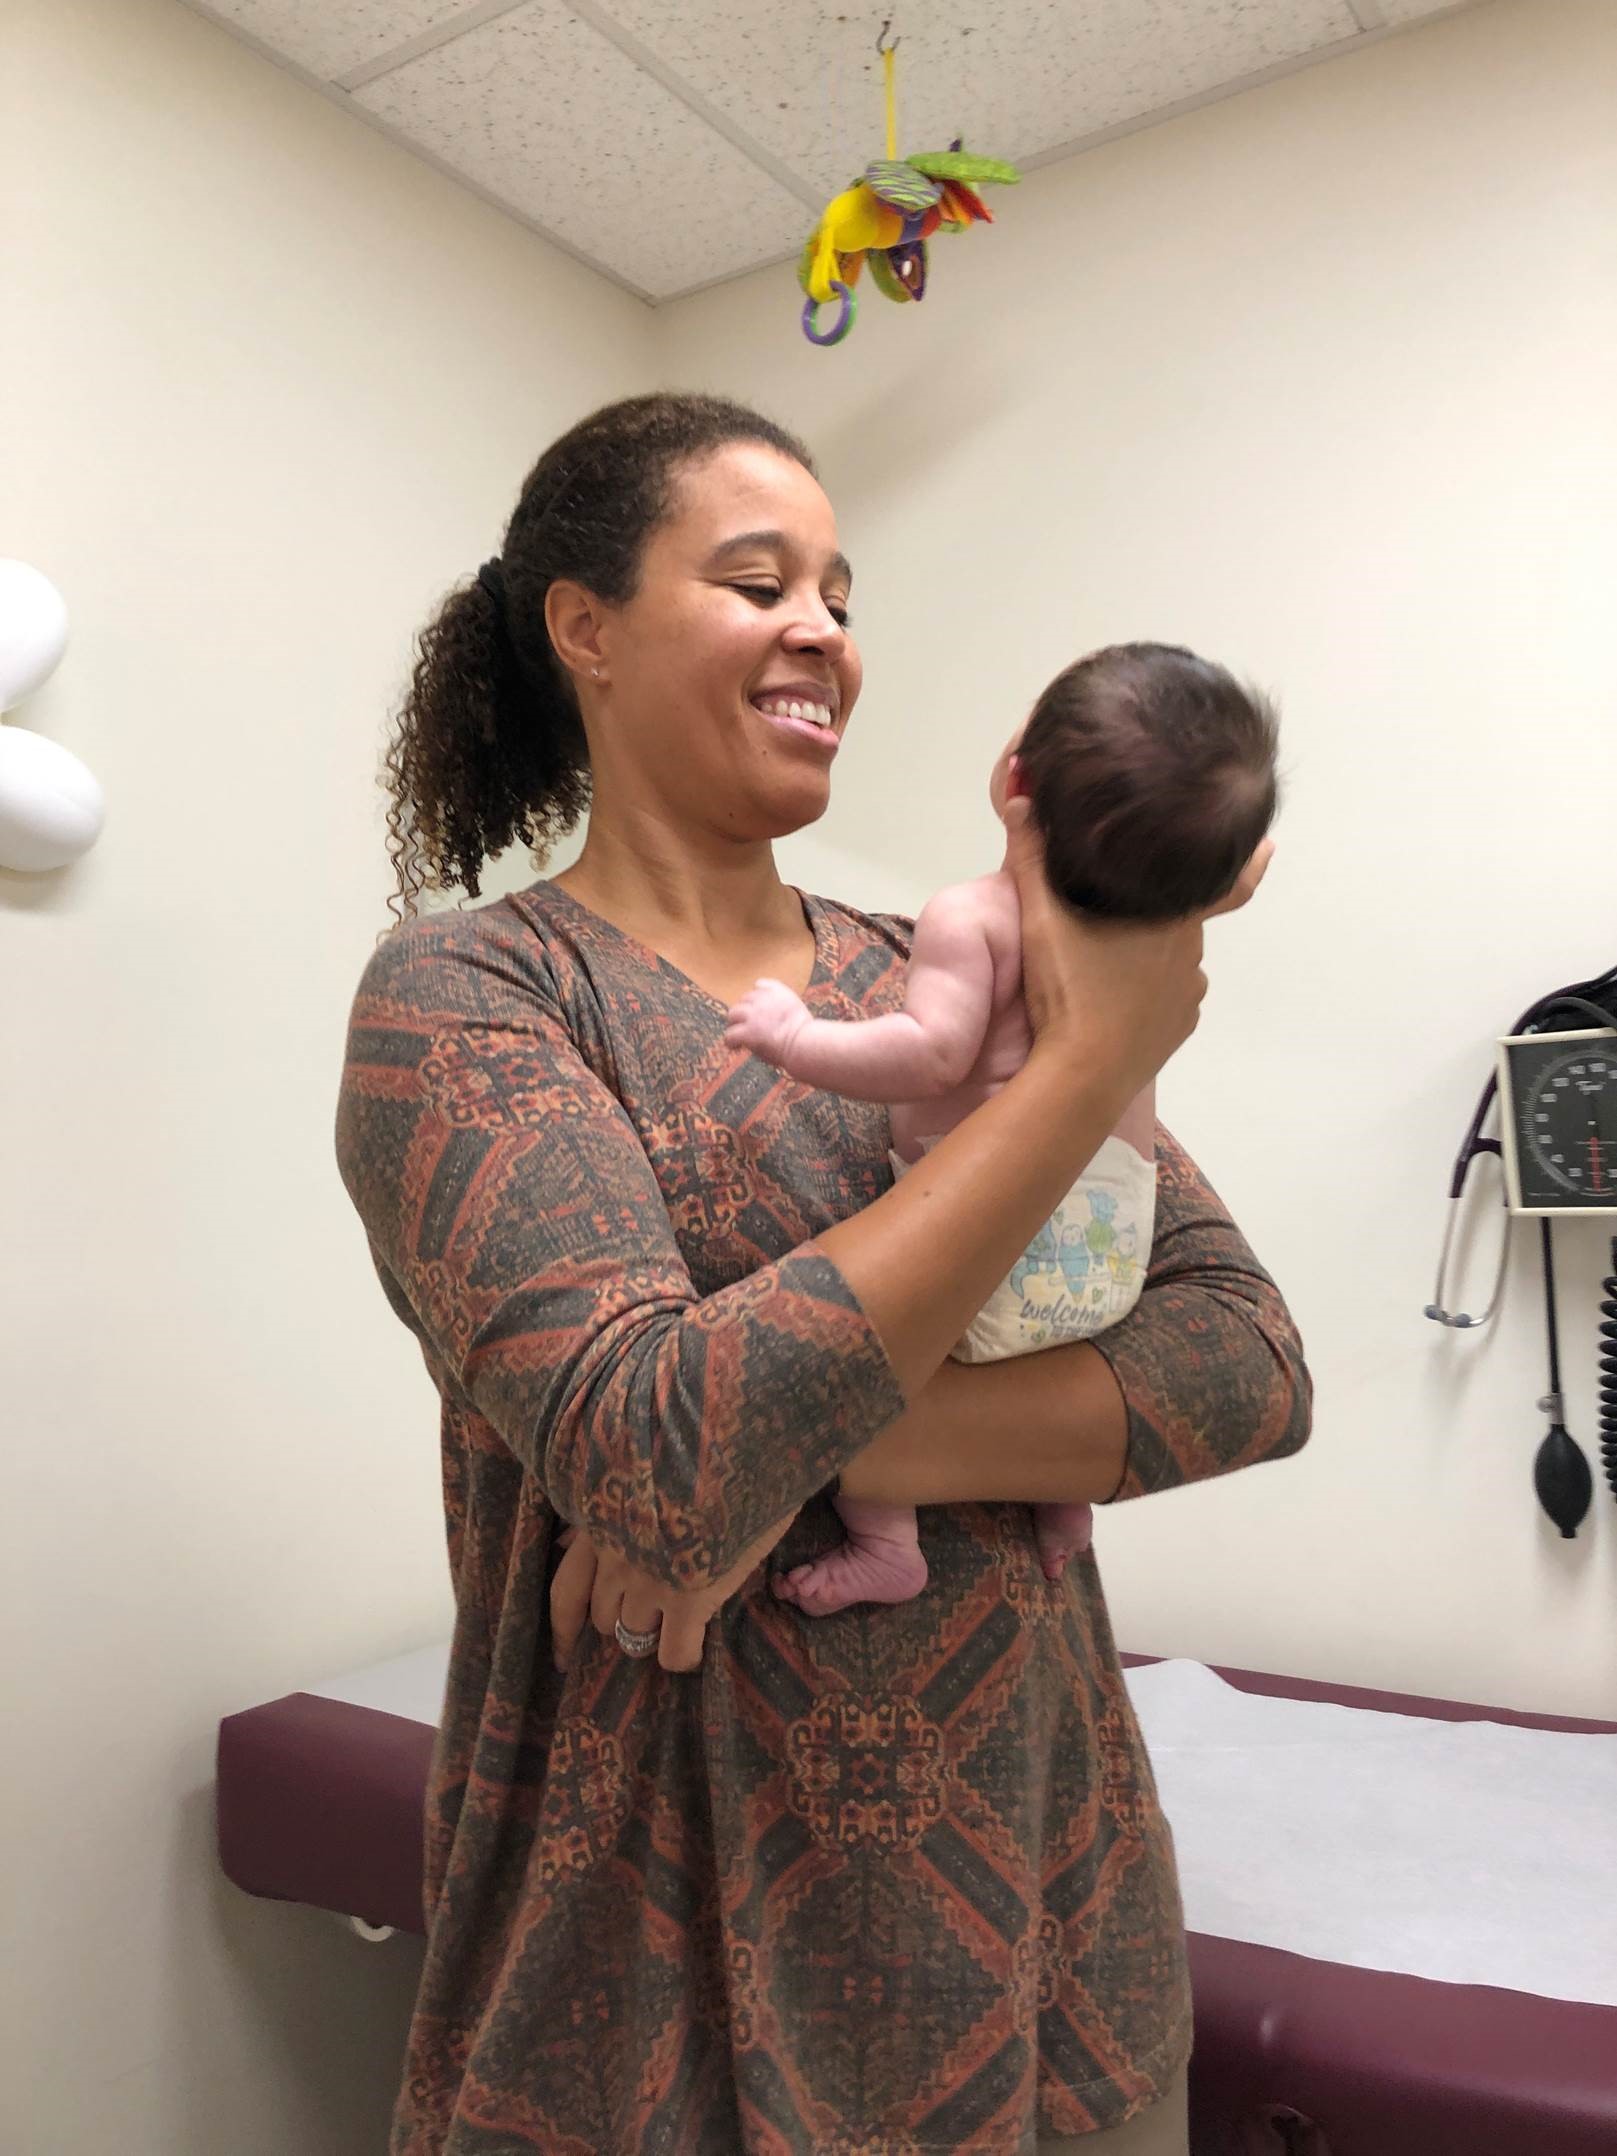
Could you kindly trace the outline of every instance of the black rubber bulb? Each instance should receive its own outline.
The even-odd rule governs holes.
[[[1540,1504],[1565,1539],[1573,1539],[1590,1506],[1593,1489],[1592,1471],[1584,1454],[1559,1421],[1552,1424],[1535,1457],[1534,1482]]]

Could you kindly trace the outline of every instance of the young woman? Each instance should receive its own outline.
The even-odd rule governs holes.
[[[845,1019],[899,1007],[908,927],[785,886],[770,847],[822,814],[860,686],[847,561],[806,451],[758,415],[708,398],[653,396],[606,409],[552,446],[524,485],[501,550],[429,625],[391,756],[393,852],[407,903],[428,885],[476,890],[484,858],[519,838],[541,849],[591,807],[586,848],[567,872],[495,905],[410,919],[378,951],[357,994],[339,1118],[339,1159],[390,1302],[418,1338],[442,1401],[444,1490],[458,1618],[427,1814],[428,1945],[392,2156],[917,2156],[1059,2147],[1182,2153],[1191,2002],[1172,1848],[1125,1691],[1093,1557],[1043,1579],[1028,1505],[1127,1498],[1294,1451],[1306,1437],[1309,1385],[1277,1291],[1192,1165],[1164,1132],[1152,1274],[1135,1313],[1099,1340],[997,1364],[955,1365],[948,1351],[1130,1102],[1194,1026],[1203,988],[1200,923],[1097,930],[1051,899],[1025,809],[1012,818],[1034,1048],[1020,1071],[893,1186],[884,1110],[805,1089],[723,1042],[727,1007],[763,974],[797,987],[817,1014]],[[834,1490],[921,1506],[929,1587],[901,1606],[806,1619],[769,1582],[837,1541]]]

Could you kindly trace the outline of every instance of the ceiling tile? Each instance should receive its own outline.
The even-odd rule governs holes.
[[[334,81],[416,37],[469,12],[479,0],[206,0],[206,11],[220,21],[239,28],[323,80]]]
[[[1436,14],[1453,11],[1457,0],[1375,0],[1380,12],[1388,24],[1406,24]]]
[[[813,212],[743,155],[670,92],[556,0],[530,0],[530,4],[470,32],[359,89],[355,102],[653,298],[670,296],[796,249],[813,225]]]
[[[891,0],[897,34],[900,149],[942,148],[957,132],[982,153],[1022,160],[1360,34],[1349,0],[1083,0],[929,0],[924,9]],[[845,185],[883,146],[883,97],[874,34],[886,9],[853,8],[847,0],[686,0],[676,9],[665,0],[605,0],[601,8],[740,127],[827,195]]]

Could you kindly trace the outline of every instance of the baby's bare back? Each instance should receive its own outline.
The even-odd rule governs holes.
[[[966,1077],[946,1092],[927,1098],[893,1105],[891,1116],[894,1149],[906,1160],[918,1159],[928,1143],[945,1134],[1023,1068],[1032,1044],[1032,1034],[1021,989],[1021,916],[1015,880],[1009,870],[1003,869],[938,893],[928,910],[941,904],[948,911],[952,924],[979,931],[988,952],[983,998],[975,1013],[982,1041]],[[924,987],[927,961],[923,914],[911,967],[909,995]]]

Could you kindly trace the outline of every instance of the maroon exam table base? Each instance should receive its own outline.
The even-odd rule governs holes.
[[[1263,1946],[1192,1933],[1189,1946],[1197,2017],[1191,2112],[1199,2156],[1617,2156],[1617,2010],[1307,1959]],[[307,1904],[421,1934],[422,1809],[434,1737],[427,1723],[311,1694],[295,1693],[224,1719],[218,1742],[218,1841],[224,1873],[249,1894]],[[1451,1720],[1485,1719],[1544,1729],[1612,1733],[1617,1725],[1533,1715],[1222,1668],[1216,1673],[1243,1690]],[[1612,1880],[1589,1883],[1617,1900],[1617,1857]]]
[[[216,1829],[223,1871],[234,1883],[255,1896],[303,1903],[423,1936],[423,1811],[435,1733],[426,1723],[309,1693],[295,1693],[226,1718],[219,1726]]]

